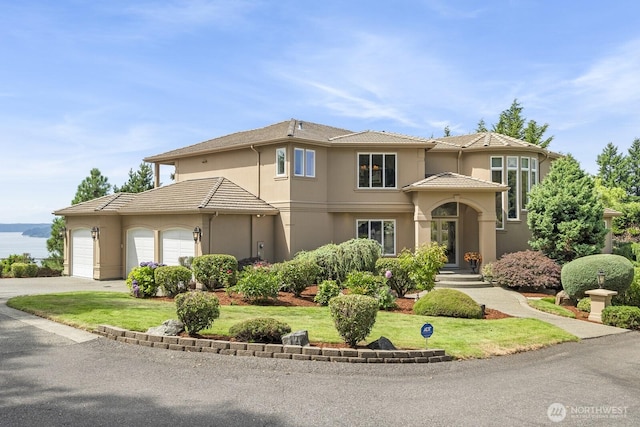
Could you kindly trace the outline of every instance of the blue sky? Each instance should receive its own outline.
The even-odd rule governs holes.
[[[425,137],[442,135],[447,124],[453,134],[472,133],[481,117],[491,126],[516,97],[524,108],[524,117],[549,124],[548,135],[555,135],[551,150],[573,154],[588,172],[597,172],[596,157],[609,141],[625,152],[635,137],[640,137],[640,3],[624,1],[455,1],[437,0],[378,2],[367,1],[117,0],[0,0],[0,139],[2,151],[0,222],[51,222],[53,210],[68,206],[79,184],[95,166],[114,184],[123,185],[131,168],[137,170],[142,158],[222,135],[295,118],[354,130],[384,130]]]

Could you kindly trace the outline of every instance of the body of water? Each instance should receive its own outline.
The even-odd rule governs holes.
[[[40,260],[49,256],[46,246],[46,238],[30,237],[24,236],[19,232],[0,232],[0,259],[6,258],[10,255],[28,253],[35,259]]]

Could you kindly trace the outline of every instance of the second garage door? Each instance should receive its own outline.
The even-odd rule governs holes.
[[[162,263],[168,265],[179,265],[179,257],[194,257],[194,249],[193,232],[188,229],[177,228],[164,231],[162,234]]]

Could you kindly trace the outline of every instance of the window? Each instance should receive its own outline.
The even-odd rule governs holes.
[[[492,182],[502,184],[503,182],[503,157],[491,157],[491,176]],[[496,224],[496,229],[504,229],[504,220],[503,222],[504,215],[503,213],[504,209],[503,192],[496,192],[496,217],[497,215]]]
[[[276,151],[276,176],[286,176],[286,148],[277,148]]]
[[[395,255],[395,220],[357,220],[357,234],[358,238],[368,238],[376,241],[381,245],[384,255]]]
[[[358,153],[358,188],[396,188],[396,154],[376,153]]]
[[[507,196],[508,203],[507,208],[507,219],[519,219],[518,198],[518,157],[507,157],[507,184],[509,188]]]
[[[530,172],[531,172],[530,186],[532,187],[537,184],[538,184],[538,159],[535,158],[531,158],[530,168],[531,168]]]
[[[521,178],[520,182],[521,186],[521,209],[526,211],[526,206],[528,202],[528,194],[531,187],[530,176],[530,159],[527,157],[523,157],[520,159],[521,163]]]
[[[315,177],[315,150],[296,148],[294,150],[294,175],[297,176]]]

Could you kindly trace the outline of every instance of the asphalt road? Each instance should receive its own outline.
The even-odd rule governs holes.
[[[0,426],[142,426],[146,425],[235,426],[358,426],[609,425],[640,425],[640,334],[634,332],[564,344],[542,350],[484,360],[463,361],[426,365],[371,365],[279,360],[172,351],[129,345],[100,338],[80,344],[0,313]]]

